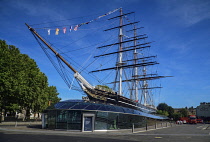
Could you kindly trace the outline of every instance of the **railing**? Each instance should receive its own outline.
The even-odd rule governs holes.
[[[2,125],[2,127],[6,126],[9,127],[7,126],[14,127],[24,126],[31,127],[35,127],[36,126],[41,128],[41,126],[42,122],[40,121],[27,121],[23,122],[17,121],[13,121],[11,122],[1,122],[0,124],[0,128]]]
[[[95,86],[96,89],[101,90],[106,92],[115,93],[111,88],[107,88],[102,86]]]
[[[177,125],[173,122],[157,122],[159,123],[152,124],[148,125],[150,124],[146,124],[146,126],[141,128],[135,128],[135,124],[133,124],[132,131],[132,133],[138,133],[139,132],[152,130],[165,128],[170,127],[176,126]]]

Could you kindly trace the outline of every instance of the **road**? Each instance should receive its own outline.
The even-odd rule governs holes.
[[[92,133],[71,132],[67,131],[52,131],[39,129],[33,130],[35,129],[9,129],[1,127],[0,128],[0,142],[137,142],[135,141],[142,142],[168,142],[166,141],[175,142],[210,142],[210,129],[209,124],[203,124],[191,125],[185,124],[187,125],[179,125],[174,127],[170,127],[156,130],[152,130],[144,132],[134,133],[135,134],[129,133],[115,133],[117,132],[109,133],[96,132]]]
[[[144,140],[142,141],[150,141],[150,140],[160,142],[164,142],[168,141],[173,142],[210,142],[210,125],[208,124],[185,124],[181,125],[177,125],[176,127],[172,127],[163,129],[149,131],[141,133],[137,133],[136,135],[140,136],[144,136]],[[153,140],[152,139],[153,137]]]

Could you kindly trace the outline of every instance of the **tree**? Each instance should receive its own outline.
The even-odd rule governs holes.
[[[169,105],[167,111],[168,113],[170,118],[172,118],[174,113],[174,109],[170,106]]]
[[[168,107],[170,107],[165,103],[160,103],[157,107],[158,110],[167,111],[168,111]]]
[[[189,110],[190,114],[194,114],[194,110],[193,112],[194,109],[192,105],[188,110]]]
[[[157,110],[157,114],[168,116],[169,116],[169,113],[167,111]]]
[[[4,107],[4,109],[12,108],[13,104],[17,104],[17,100],[15,94],[15,90],[16,90],[19,83],[19,70],[15,69],[18,67],[17,62],[18,59],[19,61],[19,57],[16,55],[19,55],[19,50],[12,46],[7,45],[5,41],[2,41],[0,40],[0,80],[0,97],[1,107]]]
[[[58,93],[57,94],[57,90],[55,86],[49,86],[47,89],[48,95],[49,93],[49,98],[48,99],[50,102],[54,104],[55,103],[59,102],[60,100],[61,99],[57,97]],[[48,103],[48,105],[49,105],[49,104]]]
[[[188,112],[186,108],[181,108],[179,112],[182,118],[183,117],[187,117],[188,116]]]
[[[180,113],[174,113],[173,116],[173,120],[177,121],[178,120],[180,119],[181,115]]]
[[[15,46],[11,45],[7,45],[5,41],[0,40],[0,85],[0,109],[4,109],[17,110],[18,108],[26,110],[29,116],[29,110],[32,110],[34,112],[39,112],[44,110],[48,105],[49,100],[50,100],[56,103],[60,100],[57,96],[59,96],[57,92],[56,87],[48,85],[48,80],[45,74],[41,72],[34,60],[28,57],[28,55],[22,54],[20,52]]]
[[[163,115],[167,116],[171,118],[173,117],[174,109],[170,106],[169,106],[165,103],[160,103],[157,107],[158,110],[157,113]]]
[[[168,116],[169,116],[168,109],[169,106],[165,103],[161,103],[157,106],[158,112],[157,110],[157,114]]]

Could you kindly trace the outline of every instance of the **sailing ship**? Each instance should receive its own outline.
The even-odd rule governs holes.
[[[139,28],[136,26],[138,22],[135,21],[124,24],[123,19],[134,12],[127,13],[123,13],[122,7],[114,11],[120,10],[118,15],[107,20],[111,20],[115,19],[119,20],[119,26],[113,27],[103,31],[117,30],[118,41],[114,43],[97,47],[97,49],[103,49],[109,47],[115,47],[116,51],[103,53],[99,55],[94,56],[94,58],[107,57],[113,55],[117,57],[116,63],[114,62],[115,66],[104,68],[97,69],[90,72],[91,73],[101,72],[113,70],[115,71],[115,73],[111,72],[116,76],[113,79],[114,81],[108,84],[113,84],[113,88],[107,86],[103,84],[94,86],[85,79],[78,70],[77,70],[70,64],[65,60],[63,56],[56,51],[44,38],[40,36],[38,32],[33,28],[27,24],[26,24],[28,28],[36,38],[40,45],[42,44],[49,48],[54,55],[64,63],[74,74],[75,79],[78,81],[81,88],[86,95],[85,100],[95,103],[114,105],[124,107],[130,108],[142,111],[148,113],[156,113],[156,108],[154,104],[153,98],[150,90],[161,88],[160,86],[151,86],[148,82],[158,79],[167,77],[169,76],[161,76],[156,73],[148,73],[146,68],[159,64],[154,60],[157,56],[146,55],[142,52],[146,49],[151,47],[151,42],[146,42],[145,39],[148,38],[146,34],[138,35],[137,31],[143,27]],[[129,37],[124,35],[124,28],[128,26],[133,28],[129,31],[133,35]],[[126,91],[130,94],[129,97],[123,95]],[[123,84],[127,84],[129,87],[127,88],[123,87]],[[130,74],[130,75],[126,74],[128,69]],[[131,44],[130,47],[126,45]],[[131,56],[127,56],[128,53]],[[130,58],[124,58],[125,56]],[[122,89],[128,89],[125,91]],[[109,12],[109,14],[113,12]]]

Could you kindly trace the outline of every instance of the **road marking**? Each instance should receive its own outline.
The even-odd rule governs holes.
[[[157,139],[161,139],[163,137],[154,137]]]
[[[199,128],[204,127],[202,126],[198,126],[200,127],[196,127]]]
[[[208,125],[206,126],[205,124],[204,128],[202,128],[202,130],[206,130],[210,127]]]

